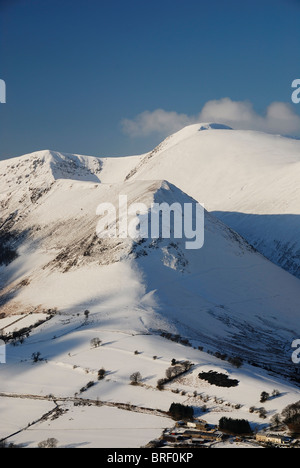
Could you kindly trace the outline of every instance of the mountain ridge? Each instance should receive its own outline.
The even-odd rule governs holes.
[[[153,203],[179,203],[183,209],[186,203],[197,203],[194,199],[173,184],[163,180],[128,180],[124,182],[106,183],[59,178],[50,184],[47,191],[26,205],[20,203],[15,196],[6,200],[6,216],[16,213],[6,225],[7,245],[17,250],[19,256],[9,265],[0,267],[2,293],[0,299],[1,311],[7,313],[29,310],[58,309],[67,314],[84,307],[100,318],[102,309],[108,323],[123,323],[129,303],[135,312],[129,322],[135,331],[167,332],[178,333],[211,347],[218,341],[222,341],[224,349],[255,360],[259,335],[262,358],[261,365],[270,365],[269,348],[278,356],[278,362],[272,367],[277,371],[288,372],[286,363],[290,351],[288,347],[293,340],[297,328],[298,306],[300,299],[299,280],[272,264],[250,246],[244,238],[206,211],[205,216],[205,242],[201,250],[186,251],[185,238],[155,239],[99,239],[96,233],[98,205],[106,202],[118,207],[119,194],[128,196],[128,204],[143,203],[150,209]],[[67,175],[74,170],[72,163]],[[116,320],[116,303],[119,309]],[[144,325],[136,328],[135,323]],[[245,349],[245,340],[249,342]],[[115,279],[116,285],[110,284]]]
[[[298,182],[300,177],[300,142],[280,136],[251,131],[212,129],[208,131],[199,131],[199,123],[185,128],[163,142],[155,151],[144,157],[138,165],[128,174],[127,179],[146,179],[164,178],[188,193],[222,221],[244,237],[253,246],[269,259],[296,276],[300,277],[300,243],[298,233],[300,229],[300,187]],[[275,215],[270,228],[267,223],[259,223],[256,227],[249,222],[251,215],[260,215],[269,219]],[[288,223],[283,226],[278,215],[285,215]],[[239,213],[238,218],[234,213]]]

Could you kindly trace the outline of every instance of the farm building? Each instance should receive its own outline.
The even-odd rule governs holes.
[[[278,435],[270,434],[257,434],[256,437],[256,441],[259,442],[266,443],[270,443],[276,445],[282,445],[286,444],[290,442],[290,439],[286,437]]]

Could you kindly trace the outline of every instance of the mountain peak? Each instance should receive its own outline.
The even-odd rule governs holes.
[[[214,123],[204,123],[200,125],[199,131],[208,130],[232,130],[234,129],[224,124]]]
[[[9,189],[12,190],[21,185],[27,185],[28,183],[36,185],[48,185],[59,179],[68,179],[100,183],[99,175],[101,171],[101,162],[99,158],[94,157],[63,153],[50,150],[42,150],[0,162],[0,174],[7,183]]]

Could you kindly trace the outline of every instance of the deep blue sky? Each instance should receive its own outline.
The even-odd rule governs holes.
[[[233,100],[250,100],[259,114],[273,101],[291,102],[291,82],[300,76],[299,62],[300,50],[300,0],[76,0],[0,0],[0,78],[7,82],[7,104],[0,104],[0,158],[9,157],[47,148],[59,151],[98,155],[117,155],[134,154],[150,150],[160,140],[157,135],[146,138],[133,139],[122,133],[121,122],[123,118],[131,119],[145,110],[152,111],[159,108],[180,113],[197,114],[208,100],[229,97]],[[293,104],[293,109],[300,115],[300,105]]]

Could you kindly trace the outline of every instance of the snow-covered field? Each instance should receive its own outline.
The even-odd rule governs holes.
[[[47,401],[35,401],[27,399],[14,399],[2,397],[0,399],[1,423],[0,434],[0,438],[4,438],[11,434],[13,434],[24,430],[31,424],[37,421],[45,414],[51,411],[56,406],[52,403]]]
[[[46,320],[48,316],[42,313],[36,313],[38,314],[19,315],[15,315],[9,316],[0,320],[0,330],[2,335],[7,335],[13,333],[11,332],[17,331],[23,328],[28,328]]]
[[[60,446],[139,447],[160,436],[164,429],[173,426],[174,422],[164,414],[173,402],[193,406],[197,417],[204,418],[208,423],[217,425],[223,415],[239,419],[248,419],[254,429],[262,430],[267,427],[273,415],[282,411],[287,405],[300,400],[300,390],[289,383],[245,364],[242,368],[237,369],[206,353],[171,342],[159,336],[147,335],[129,335],[123,332],[105,331],[96,327],[91,315],[91,320],[83,325],[81,330],[70,330],[57,339],[49,340],[49,332],[55,329],[62,331],[65,325],[54,319],[46,324],[43,331],[37,332],[22,345],[8,348],[9,362],[0,368],[1,384],[0,401],[10,402],[6,406],[12,424],[7,425],[4,418],[1,430],[2,437],[7,437],[15,432],[15,428],[24,430],[7,441],[34,447],[43,440],[53,437],[57,439]],[[163,392],[156,388],[158,379],[163,378],[173,358],[177,360],[189,359],[194,365],[188,374],[165,386]],[[240,382],[237,387],[227,389],[208,384],[197,377],[200,372],[210,370],[225,373]],[[280,394],[263,405],[267,412],[267,419],[262,420],[257,413],[249,413],[251,407],[261,408],[260,395],[264,390],[271,394],[275,388]],[[52,416],[27,428],[27,423],[35,421],[54,406],[54,401],[64,413],[52,421]],[[140,372],[142,377],[141,384],[137,386],[130,385],[130,376],[135,372]],[[97,336],[103,341],[99,348],[91,348],[90,340]],[[35,351],[40,351],[42,361],[34,363],[31,357]],[[106,369],[105,378],[98,382],[98,371],[102,368]],[[92,406],[75,406],[78,399],[85,401]],[[80,393],[89,382],[95,382],[92,387]],[[131,410],[125,410],[121,405],[129,405]],[[205,403],[206,409],[202,410]]]
[[[63,408],[66,412],[60,417],[52,421],[46,421],[42,422],[12,438],[14,443],[31,448],[35,448],[38,442],[51,438],[55,438],[58,441],[57,448],[118,448],[122,447],[131,448],[136,448],[144,446],[151,440],[160,436],[163,430],[167,427],[172,427],[172,421],[161,417],[123,411],[116,408],[100,407],[91,407],[79,408],[72,405],[67,405]]]

